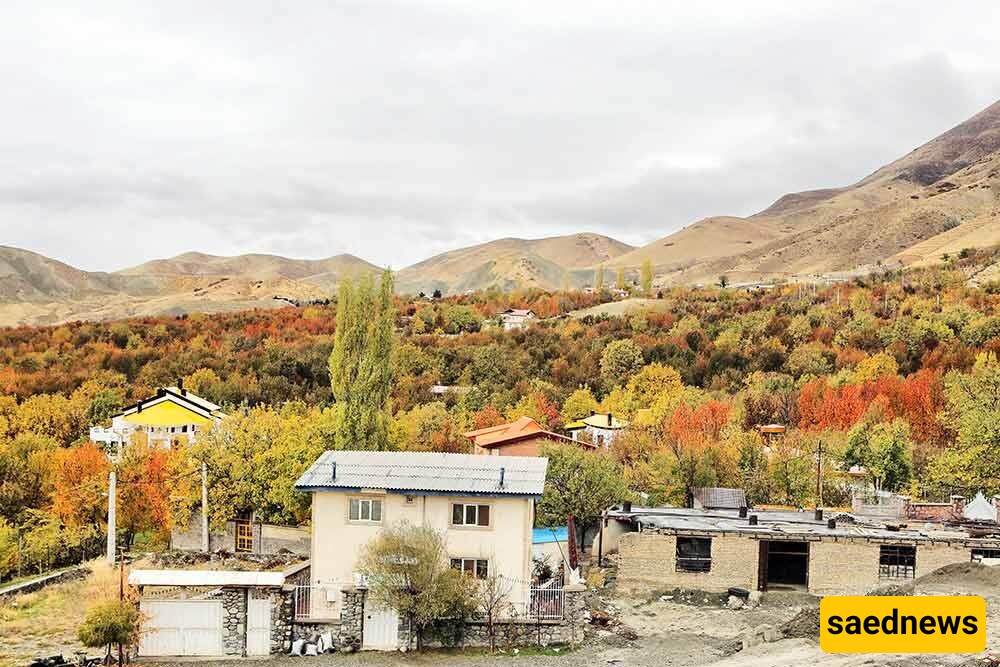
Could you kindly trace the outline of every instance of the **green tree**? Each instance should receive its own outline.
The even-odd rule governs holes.
[[[111,600],[96,604],[89,609],[84,620],[77,630],[77,635],[82,644],[89,647],[107,647],[107,655],[110,655],[112,645],[118,645],[120,660],[122,646],[133,644],[138,637],[140,620],[139,611],[133,603],[127,600]]]
[[[640,286],[644,295],[648,295],[652,289],[653,279],[653,268],[652,261],[648,258],[643,261],[641,266],[640,277]]]
[[[602,376],[609,387],[627,383],[630,377],[641,369],[643,365],[643,357],[642,352],[638,345],[630,339],[614,340],[606,346],[601,356],[601,370]]]
[[[896,419],[889,423],[879,422],[875,423],[861,422],[849,431],[843,459],[846,466],[859,465],[864,467],[872,479],[877,490],[884,490],[896,491],[908,484],[912,474],[912,455],[913,447],[909,426],[905,420]]]
[[[358,571],[367,576],[369,581],[368,598],[377,606],[393,609],[409,621],[416,634],[418,649],[422,648],[425,635],[428,629],[443,619],[462,622],[476,610],[475,580],[450,567],[446,541],[442,534],[429,527],[418,527],[400,523],[384,530],[365,547],[357,567]]]
[[[542,446],[541,455],[549,458],[548,468],[543,496],[538,506],[538,517],[544,526],[566,525],[569,533],[569,561],[571,569],[578,566],[578,528],[585,532],[586,528],[597,524],[603,511],[616,502],[628,499],[629,493],[621,466],[612,458],[602,454],[586,451],[576,445],[552,445]]]
[[[602,262],[597,268],[595,272],[594,279],[594,288],[596,291],[600,291],[604,289],[605,271],[605,267]]]
[[[340,449],[387,449],[389,444],[388,431],[390,413],[388,401],[392,376],[390,363],[392,352],[395,311],[392,299],[393,278],[390,270],[383,273],[377,295],[371,276],[366,276],[356,283],[347,279],[341,283],[337,307],[337,319],[333,350],[330,359],[331,384],[341,421],[336,436],[336,446]]]
[[[583,387],[575,390],[564,402],[562,408],[562,415],[565,420],[569,421],[582,419],[597,411],[598,407],[598,403],[588,387]]]
[[[618,267],[616,275],[616,288],[623,290],[626,286],[625,267]]]

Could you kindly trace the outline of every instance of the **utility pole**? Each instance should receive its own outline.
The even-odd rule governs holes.
[[[818,443],[818,447],[816,461],[816,506],[818,510],[822,505],[822,466],[823,442],[821,439]]]
[[[117,485],[116,472],[113,466],[109,474],[108,501],[107,534],[107,549],[106,554],[109,564],[114,565],[117,556],[116,547],[116,487]]]
[[[202,462],[201,470],[202,482],[201,519],[202,541],[202,551],[208,553],[210,548],[209,533],[208,504],[207,464]]]

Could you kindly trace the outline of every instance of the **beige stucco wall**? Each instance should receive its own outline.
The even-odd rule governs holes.
[[[712,535],[712,567],[708,573],[677,572],[675,567],[676,551],[676,536],[654,533],[627,533],[620,538],[618,584],[628,590],[678,587],[720,592],[734,586],[755,590],[758,586],[759,540],[735,535]],[[818,594],[863,594],[884,582],[879,581],[879,543],[859,540],[829,538],[809,542],[808,591]],[[943,566],[970,560],[970,547],[945,544],[919,544],[916,548],[916,577],[926,575]]]
[[[430,527],[445,534],[449,557],[489,559],[491,572],[523,582],[531,581],[531,548],[534,507],[533,500],[524,498],[488,498],[453,496],[414,496],[412,503],[407,503],[405,495],[321,491],[313,493],[312,514],[312,530],[311,583],[315,586],[327,586],[337,589],[336,602],[327,605],[321,595],[313,595],[313,617],[338,619],[340,610],[340,587],[353,583],[358,560],[368,542],[377,536],[383,527],[405,522],[413,525]],[[451,525],[452,502],[487,504],[491,506],[489,527],[456,527]],[[348,499],[356,497],[378,498],[383,501],[381,524],[363,524],[348,521]],[[523,601],[519,585],[511,599],[516,603]]]

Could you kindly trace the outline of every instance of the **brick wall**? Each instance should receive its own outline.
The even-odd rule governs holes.
[[[755,590],[758,584],[759,540],[735,535],[712,535],[712,563],[709,573],[676,572],[676,539],[674,535],[644,532],[624,534],[619,541],[619,562],[618,583],[625,591],[631,591],[679,587],[714,592],[720,592],[735,586]],[[809,542],[809,563],[808,590],[817,594],[863,594],[880,585],[879,574],[880,543],[848,538],[825,538]],[[970,547],[945,544],[921,544],[916,547],[916,576],[921,577],[947,564],[970,561]]]
[[[878,584],[879,545],[865,542],[824,540],[810,543],[809,590],[818,594],[863,594]]]
[[[756,588],[759,546],[756,540],[734,536],[713,536],[711,548],[712,561],[710,572],[677,572],[675,564],[676,536],[645,532],[624,534],[619,541],[619,561],[618,584],[627,589],[679,587],[710,591],[724,591],[731,587],[740,587],[752,590]]]

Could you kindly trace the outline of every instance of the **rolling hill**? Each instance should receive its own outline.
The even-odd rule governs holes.
[[[607,262],[630,251],[633,247],[609,237],[591,233],[582,233],[534,240],[507,238],[442,253],[401,270],[397,276],[397,290],[403,292],[430,292],[439,289],[446,294],[494,287],[508,289],[520,286],[552,289],[560,287],[565,279],[571,286],[581,286],[592,279],[594,266]]]

